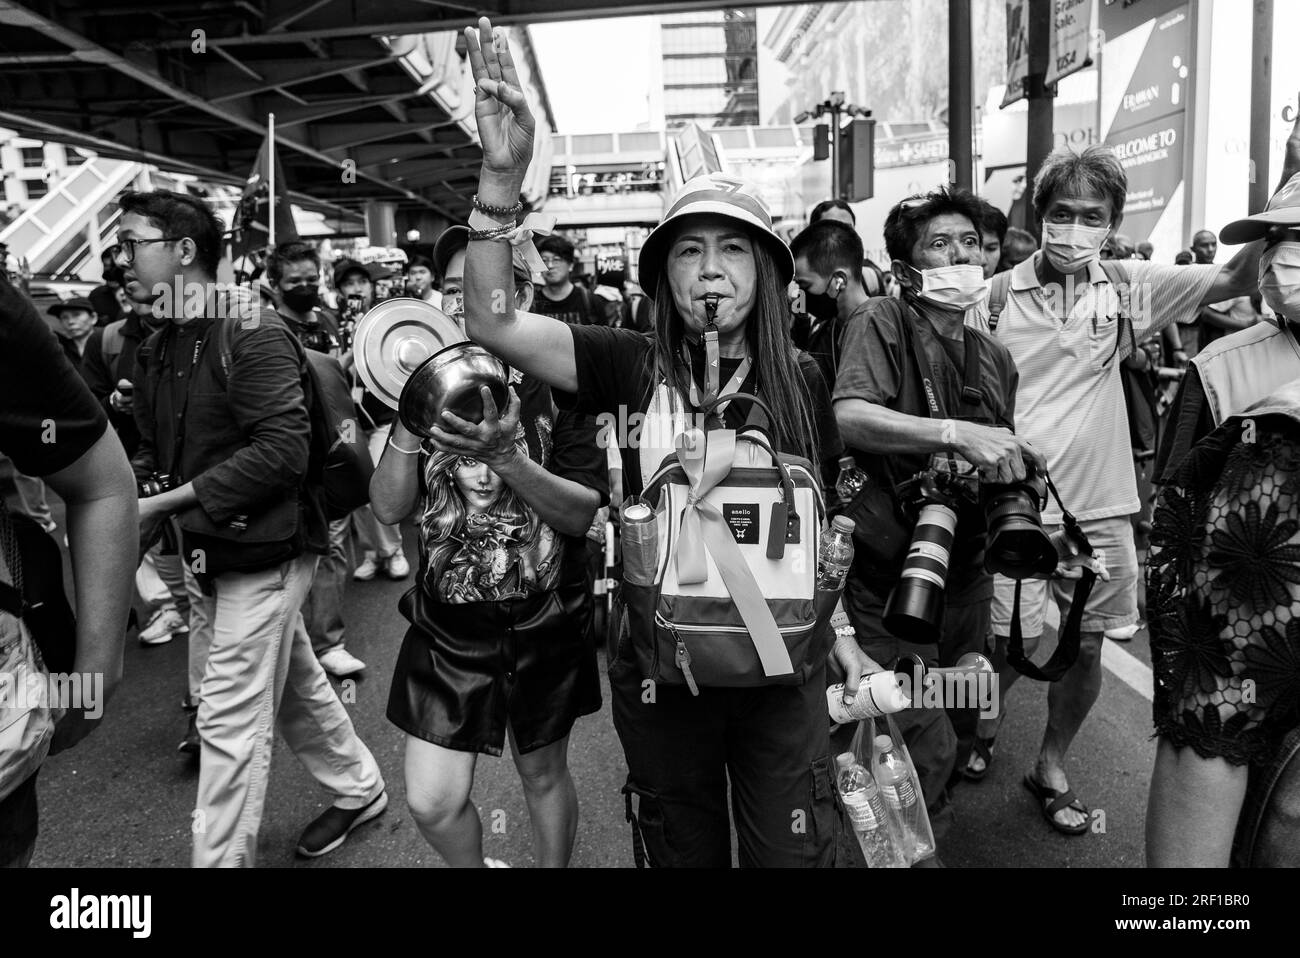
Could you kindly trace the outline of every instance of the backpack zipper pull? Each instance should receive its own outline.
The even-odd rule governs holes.
[[[674,638],[676,647],[675,656],[675,664],[682,673],[693,696],[699,696],[699,689],[691,669],[691,656],[680,633],[669,622],[669,628]]]

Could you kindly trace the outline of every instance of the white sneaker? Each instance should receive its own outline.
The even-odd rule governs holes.
[[[339,647],[326,652],[319,657],[319,661],[323,669],[329,674],[338,678],[342,678],[362,672],[366,667],[365,663],[358,659],[343,648]]]
[[[367,553],[364,558],[363,562],[354,570],[353,575],[354,580],[361,581],[369,581],[374,579],[378,571],[378,565],[375,555]]]
[[[410,573],[410,565],[403,553],[399,551],[386,559],[385,566],[385,572],[390,579],[399,580],[406,578]]]
[[[173,606],[166,606],[156,611],[137,635],[141,644],[151,646],[165,644],[171,641],[175,635],[189,632],[188,623]]]
[[[1142,623],[1136,623],[1129,626],[1104,631],[1104,637],[1117,642],[1127,642],[1131,640],[1142,627]]]
[[[501,860],[485,857],[483,860],[486,867],[489,868],[510,868],[511,866]]]

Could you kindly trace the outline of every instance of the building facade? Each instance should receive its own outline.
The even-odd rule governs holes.
[[[758,41],[755,8],[747,7],[663,16],[660,21],[663,88],[663,108],[665,124],[671,130],[696,122],[703,127],[753,125],[759,123]]]

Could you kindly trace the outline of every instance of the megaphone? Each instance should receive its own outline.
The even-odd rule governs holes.
[[[468,340],[458,323],[430,303],[408,296],[383,301],[367,312],[356,324],[353,339],[354,364],[361,379],[371,393],[397,412],[404,426],[414,434],[428,439],[433,426],[441,424],[441,413],[448,410],[471,422],[480,422],[483,416],[480,387],[487,384],[500,412],[504,412],[508,401],[508,370],[498,358]]]

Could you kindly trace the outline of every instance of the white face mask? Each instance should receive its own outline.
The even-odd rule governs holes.
[[[937,306],[957,310],[965,310],[982,301],[988,294],[988,287],[984,281],[982,266],[964,264],[918,270],[911,268],[921,276],[920,288],[913,287],[917,296]]]
[[[1300,242],[1286,241],[1271,247],[1262,254],[1259,263],[1259,288],[1262,298],[1279,318],[1300,324]]]
[[[1100,250],[1110,232],[1110,227],[1090,227],[1073,224],[1054,224],[1048,223],[1043,225],[1043,251],[1050,264],[1062,274],[1071,275],[1081,270],[1091,261],[1098,258]]]

